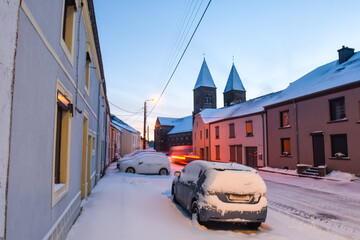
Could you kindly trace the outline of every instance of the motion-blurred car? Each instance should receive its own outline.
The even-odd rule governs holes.
[[[196,160],[200,159],[200,157],[195,155],[193,155],[193,146],[191,145],[187,145],[185,146],[174,146],[170,148],[170,152],[169,154],[171,157],[171,161],[174,163],[185,165],[194,160]]]
[[[138,154],[127,159],[119,162],[119,168],[120,172],[134,173],[147,174],[151,174],[168,175],[170,171],[170,163],[168,158],[165,154],[161,153],[153,152]]]
[[[197,219],[200,224],[208,222],[246,222],[247,226],[252,229],[257,229],[266,218],[267,210],[266,185],[255,169],[240,164],[212,162],[200,160],[195,160],[186,165],[181,172],[175,172],[175,176],[173,182],[171,191],[174,202],[178,203],[184,207],[189,213],[196,214]]]

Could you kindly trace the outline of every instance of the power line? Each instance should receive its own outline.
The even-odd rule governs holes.
[[[212,0],[209,0],[209,1],[198,23],[194,31],[185,48],[177,64],[165,86],[163,90],[160,95],[155,104],[149,113],[148,116],[152,113],[153,110],[157,105],[162,96],[171,80],[178,67],[192,40],[203,18]]]
[[[139,113],[143,108],[142,107],[139,111],[135,112],[129,111],[120,107],[109,101],[109,103],[118,109],[124,111],[128,113],[130,113],[134,114],[134,115]]]

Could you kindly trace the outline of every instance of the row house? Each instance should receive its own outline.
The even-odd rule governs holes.
[[[135,151],[140,149],[141,143],[141,139],[140,132],[135,129],[114,115],[111,115],[111,123],[120,133],[121,138],[120,139],[120,146],[118,150],[119,157],[122,157],[127,154]],[[116,159],[112,159],[112,161],[114,160]]]
[[[110,162],[112,162],[117,160],[120,158],[121,148],[121,142],[122,128],[111,122],[110,127],[110,150],[109,148],[110,154]]]
[[[0,239],[14,240],[21,239],[37,240],[42,239],[65,239],[67,232],[79,214],[81,201],[88,196],[103,173],[108,161],[109,127],[109,111],[101,53],[96,24],[93,0],[63,0],[55,1],[39,0],[35,1],[23,0],[21,1],[0,1],[1,30],[0,47],[0,74],[2,78],[0,82],[0,130]]]
[[[204,159],[212,161],[237,162],[254,167],[267,166],[290,169],[296,169],[298,165],[325,166],[328,171],[337,170],[359,174],[360,168],[358,141],[360,134],[360,55],[350,48],[344,47],[338,50],[339,59],[324,65],[312,71],[289,85],[286,89],[250,100],[245,99],[224,101],[225,108],[215,109],[205,109],[195,116],[193,131],[194,153]],[[240,85],[241,79],[236,77],[236,81]],[[228,102],[236,102],[229,106]],[[227,86],[230,80],[230,74]]]

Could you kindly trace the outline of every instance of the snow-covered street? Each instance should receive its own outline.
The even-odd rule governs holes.
[[[323,218],[327,218],[325,214],[334,215],[340,221],[344,221],[345,217],[350,219],[349,221],[356,224],[356,212],[359,208],[359,201],[348,202],[354,207],[346,212],[335,213],[340,208],[341,200],[350,200],[346,197],[335,198],[331,193],[318,195],[318,190],[307,190],[303,187],[297,187],[280,183],[287,177],[269,173],[262,174],[268,186],[269,208],[267,220],[257,231],[249,230],[241,226],[231,229],[226,225],[213,229],[207,229],[199,225],[180,207],[172,202],[170,191],[173,175],[165,176],[155,176],[119,173],[114,164],[107,169],[107,174],[97,185],[87,201],[83,202],[83,211],[67,236],[67,240],[94,239],[206,239],[316,239],[348,239],[334,231],[326,230],[327,225],[321,228],[309,222],[316,222],[315,218],[302,216],[297,219],[288,215],[293,215],[295,209],[311,214],[317,213],[319,215],[324,214]],[[321,200],[317,200],[317,205],[310,202],[322,195],[327,201],[320,213],[317,209],[321,206]],[[173,171],[180,167],[172,165]],[[337,207],[332,208],[334,200]],[[287,209],[285,205],[294,207]],[[303,206],[300,202],[307,202]],[[332,218],[331,222],[337,220]],[[279,192],[284,193],[279,196]],[[350,207],[344,207],[343,210]]]

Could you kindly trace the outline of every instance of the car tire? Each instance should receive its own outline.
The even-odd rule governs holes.
[[[178,203],[178,200],[177,200],[174,188],[174,185],[172,185],[171,193],[172,197],[174,203]]]
[[[135,173],[135,169],[132,167],[128,167],[125,172],[128,173]]]
[[[200,220],[200,215],[199,210],[197,204],[196,200],[195,202],[194,200],[192,203],[192,209],[191,207],[192,211],[192,215],[195,214],[196,214],[196,216],[197,220],[200,225],[204,225],[204,222]]]
[[[161,168],[159,172],[159,175],[168,175],[168,170],[165,168]]]
[[[248,224],[247,222],[247,227],[252,230],[256,230],[261,226],[261,222],[249,222]]]

